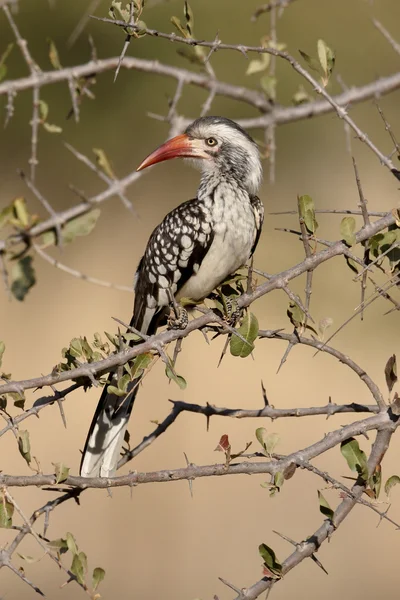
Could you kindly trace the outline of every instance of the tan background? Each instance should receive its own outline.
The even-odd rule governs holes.
[[[321,524],[316,491],[323,483],[307,473],[299,472],[273,500],[261,486],[265,477],[232,477],[195,481],[192,499],[186,482],[144,485],[132,490],[114,490],[112,499],[103,491],[84,492],[80,507],[69,501],[51,517],[49,536],[55,539],[70,531],[76,535],[79,547],[88,554],[90,568],[100,565],[108,572],[100,590],[105,598],[188,600],[233,596],[216,578],[220,575],[240,587],[252,584],[262,575],[258,546],[262,541],[272,546],[282,560],[290,551],[289,545],[272,533],[273,528],[301,541]],[[223,342],[219,339],[208,348],[198,333],[185,342],[178,369],[190,384],[184,392],[166,382],[161,365],[154,368],[139,395],[130,429],[134,445],[169,411],[168,398],[233,407],[261,408],[260,379],[265,385],[271,402],[277,407],[323,405],[330,395],[337,402],[372,402],[366,388],[354,374],[328,356],[313,357],[310,349],[296,347],[280,374],[275,374],[286,345],[276,341],[259,341],[253,361],[227,357],[218,371],[216,365]],[[167,135],[167,126],[146,117],[146,110],[166,114],[166,96],[173,94],[175,83],[162,77],[122,71],[115,85],[112,72],[100,75],[95,89],[97,100],[84,102],[79,126],[64,117],[70,106],[66,84],[43,88],[43,97],[50,105],[49,121],[63,125],[61,137],[40,132],[38,186],[57,210],[77,202],[68,189],[69,182],[91,194],[103,189],[102,184],[62,146],[63,139],[90,155],[92,146],[105,148],[119,177],[127,174]],[[79,281],[34,258],[39,282],[23,303],[8,300],[3,290],[0,295],[0,337],[7,345],[3,368],[17,378],[28,378],[49,372],[72,337],[116,328],[111,316],[130,319],[132,296]],[[175,160],[149,172],[127,192],[140,216],[140,222],[127,212],[117,198],[105,203],[95,231],[54,256],[91,276],[129,285],[149,234],[166,212],[194,194],[199,175]],[[374,15],[400,40],[400,5],[397,0],[365,1],[302,0],[294,3],[279,22],[278,36],[296,56],[298,47],[314,55],[319,36],[337,50],[337,71],[348,85],[363,84],[398,70],[399,58],[370,23]],[[385,521],[377,530],[377,516],[359,506],[318,555],[330,574],[328,579],[310,560],[303,563],[272,591],[275,599],[312,599],[397,597],[399,533]],[[342,124],[332,113],[325,117],[278,128],[277,179],[275,186],[264,183],[261,193],[267,212],[295,208],[296,193],[311,193],[319,208],[356,207],[357,194]],[[222,458],[213,451],[221,435],[228,432],[234,450],[242,449],[260,425],[280,434],[279,452],[288,453],[316,441],[326,432],[352,420],[346,416],[280,421],[212,419],[208,434],[203,416],[185,414],[153,445],[125,469],[154,470],[184,466],[184,451],[195,464],[210,464]],[[97,401],[98,391],[77,392],[64,403],[69,427],[65,431],[56,407],[47,408],[39,417],[25,422],[31,432],[32,448],[44,472],[51,472],[53,462],[64,461],[76,474],[86,432]],[[49,69],[46,39],[50,35],[57,44],[63,65],[79,64],[88,59],[88,46],[84,35],[70,52],[65,43],[87,3],[57,0],[52,11],[44,0],[22,3],[18,23],[40,65]],[[398,315],[382,316],[389,306],[381,299],[368,309],[364,323],[354,320],[335,341],[337,347],[355,358],[384,389],[383,367],[389,355],[399,350]],[[19,180],[15,169],[26,168],[30,150],[30,119],[31,91],[18,95],[15,116],[7,129],[0,132],[0,206],[6,205],[16,194],[25,193],[30,207],[44,217],[43,210]],[[268,16],[253,25],[248,18],[259,2],[192,0],[198,37],[213,39],[218,28],[223,41],[257,44],[268,29]],[[337,327],[359,303],[359,291],[342,259],[338,259],[317,269],[312,300],[313,318],[332,317]],[[273,229],[296,224],[294,217],[268,217],[255,263],[268,272],[280,271],[303,258],[299,241]],[[398,184],[366,148],[354,139],[353,144],[370,209],[386,210],[398,205]],[[55,600],[84,596],[74,584],[60,590],[64,577],[45,557],[38,565],[24,565],[27,575]],[[287,298],[278,291],[253,305],[262,328],[289,327],[286,316]],[[220,52],[212,61],[221,80],[258,86],[258,77],[245,78],[246,60],[239,54]],[[385,153],[392,146],[372,102],[351,109],[351,115]],[[147,38],[130,46],[129,53],[187,67],[172,44]],[[119,29],[99,23],[89,24],[101,58],[120,54],[123,38]],[[29,473],[10,432],[1,441],[1,469],[7,473]],[[169,17],[182,14],[182,2],[171,1],[146,11],[147,25],[171,32]],[[0,595],[8,600],[33,598],[35,593],[3,569],[0,573]],[[301,79],[278,60],[278,101],[288,104]],[[256,115],[252,108],[218,97],[211,112],[235,118]],[[197,117],[206,93],[193,88],[186,90],[179,108],[186,117]],[[26,514],[55,494],[36,490],[13,490]],[[337,448],[314,463],[337,476],[349,473]],[[400,138],[399,91],[380,101],[386,115]],[[340,217],[319,216],[322,237],[338,238]],[[399,440],[394,440],[384,464],[384,477],[398,472]],[[26,67],[14,49],[9,74],[12,79],[26,74]],[[12,38],[4,17],[0,15],[0,53]],[[399,491],[394,489],[391,517],[400,521]],[[19,551],[39,557],[41,553],[33,541],[26,541]],[[339,501],[337,492],[327,491],[326,496],[334,507]],[[304,280],[295,282],[293,289],[303,294]],[[0,547],[12,536],[2,530]],[[98,13],[106,15],[107,1]],[[334,81],[331,92],[341,90]],[[29,394],[30,404],[39,394]]]

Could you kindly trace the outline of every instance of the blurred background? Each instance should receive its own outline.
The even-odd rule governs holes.
[[[90,490],[82,494],[80,507],[71,500],[52,513],[48,535],[52,540],[72,531],[81,550],[87,552],[90,570],[99,565],[107,571],[100,589],[102,597],[179,600],[230,598],[232,594],[217,578],[222,577],[243,588],[263,576],[257,545],[265,541],[283,561],[292,548],[271,531],[275,529],[300,542],[322,523],[316,492],[324,483],[307,472],[297,472],[276,497],[270,498],[261,475],[194,480],[192,498],[187,482],[145,485],[111,492]],[[258,341],[253,360],[228,357],[216,369],[224,339],[207,346],[199,332],[184,342],[177,369],[189,382],[184,392],[165,379],[163,366],[158,363],[142,385],[130,424],[131,446],[136,445],[170,410],[169,398],[228,407],[262,408],[261,379],[271,404],[278,408],[326,404],[329,396],[337,403],[374,403],[365,386],[354,373],[330,357],[296,346],[280,373],[276,373],[286,344],[275,340]],[[91,196],[106,186],[63,146],[65,140],[93,159],[92,147],[105,150],[118,177],[124,177],[168,135],[168,125],[147,117],[147,112],[166,114],[177,83],[171,79],[122,69],[115,84],[111,71],[99,75],[93,89],[96,98],[82,101],[80,124],[66,118],[71,102],[66,83],[44,87],[40,93],[49,106],[49,121],[62,127],[61,135],[39,131],[37,186],[57,211],[78,202],[67,186],[71,183]],[[0,338],[7,345],[2,368],[18,380],[49,373],[72,337],[117,329],[112,316],[130,320],[134,295],[82,282],[34,257],[37,283],[23,302],[9,299],[5,289],[0,290]],[[303,260],[303,249],[298,239],[274,228],[296,226],[296,216],[268,216],[270,212],[296,209],[296,194],[311,194],[318,208],[357,208],[358,195],[343,125],[334,114],[277,128],[276,183],[271,186],[267,176],[260,194],[268,214],[254,265],[272,274]],[[171,161],[149,171],[126,192],[139,216],[129,213],[117,197],[104,203],[95,230],[62,250],[49,250],[58,260],[90,276],[129,286],[150,233],[169,210],[194,195],[199,175],[179,161]],[[399,57],[371,23],[374,16],[400,41],[400,3],[396,0],[336,0],[298,0],[278,20],[278,38],[296,58],[300,49],[315,56],[319,37],[336,50],[336,72],[350,88],[399,71]],[[273,598],[315,599],[397,597],[399,533],[385,520],[378,529],[378,516],[359,505],[317,556],[329,572],[329,578],[311,561],[305,561],[272,590]],[[255,429],[262,426],[280,435],[278,453],[288,453],[309,445],[353,418],[345,415],[330,418],[263,420],[212,418],[208,433],[203,416],[184,413],[170,429],[123,470],[150,471],[185,466],[184,452],[197,465],[220,462],[222,456],[213,452],[222,434],[228,434],[235,453],[251,440],[256,451]],[[38,0],[31,2],[21,0],[15,18],[37,63],[50,71],[47,37],[56,43],[63,66],[83,64],[91,57],[86,34],[91,33],[100,58],[120,55],[125,34],[115,26],[92,21],[71,49],[66,43],[89,3]],[[76,474],[85,437],[100,392],[79,390],[64,402],[68,428],[63,427],[57,406],[49,407],[22,425],[30,430],[32,450],[44,473],[53,472],[52,463],[63,462]],[[381,298],[366,311],[364,322],[354,319],[332,344],[356,360],[385,391],[384,368],[388,356],[399,350],[398,314],[383,315],[391,307]],[[29,170],[32,91],[17,95],[14,118],[0,134],[0,209],[20,194],[26,197],[30,211],[46,218],[43,208],[20,180],[16,169]],[[257,45],[269,31],[268,14],[252,24],[250,17],[259,4],[253,0],[191,0],[197,37],[213,40],[218,29],[222,41]],[[338,258],[316,269],[310,310],[315,320],[331,316],[335,328],[350,316],[360,300],[360,291],[343,259]],[[371,152],[352,136],[352,143],[369,209],[383,211],[398,207],[398,183]],[[60,590],[64,577],[46,557],[37,564],[27,564],[15,556],[16,565],[54,600],[84,596],[74,583]],[[246,76],[247,60],[240,53],[220,52],[213,55],[212,64],[220,80],[258,89],[259,76]],[[388,154],[393,146],[372,100],[350,108],[352,117],[382,151]],[[287,297],[278,290],[252,305],[262,328],[292,330],[286,315]],[[127,54],[198,70],[177,54],[177,46],[161,40],[146,38],[131,43]],[[170,16],[182,17],[183,1],[149,2],[142,17],[148,26],[171,33]],[[19,452],[11,431],[1,439],[1,469],[4,473],[30,474]],[[302,80],[288,65],[277,60],[277,102],[288,105]],[[4,568],[0,572],[0,596],[8,600],[33,598],[35,593]],[[257,116],[257,110],[245,104],[217,97],[210,112],[236,119]],[[186,86],[177,111],[187,118],[197,118],[207,95],[203,90]],[[33,489],[11,489],[27,515],[55,494]],[[393,130],[400,138],[399,91],[378,100]],[[337,447],[314,463],[337,477],[350,473]],[[340,216],[319,214],[320,236],[332,240],[339,238]],[[395,438],[382,466],[384,479],[398,472],[399,441]],[[9,79],[28,75],[26,65],[15,47],[7,62]],[[0,11],[0,54],[13,39],[8,23]],[[26,539],[19,552],[39,558],[43,553],[34,540]],[[400,491],[393,489],[390,516],[400,521]],[[323,490],[333,508],[340,500],[336,491]],[[305,278],[292,283],[292,290],[304,295]],[[12,539],[12,532],[1,530],[0,547]],[[102,2],[95,13],[107,17],[108,2]],[[342,91],[334,76],[328,92]],[[42,393],[28,393],[27,407]],[[369,450],[371,440],[359,440],[364,451]],[[264,132],[255,130],[251,134],[262,141]],[[1,97],[3,116],[7,100]]]

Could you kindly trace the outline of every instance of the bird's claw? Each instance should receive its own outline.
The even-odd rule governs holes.
[[[239,307],[235,298],[227,297],[225,299],[225,305],[226,313],[224,319],[229,326],[235,327],[238,322],[241,318],[243,313],[243,309]]]
[[[167,325],[169,329],[176,329],[181,330],[186,329],[189,322],[189,318],[188,313],[186,309],[178,305],[172,307],[170,314],[168,318]]]

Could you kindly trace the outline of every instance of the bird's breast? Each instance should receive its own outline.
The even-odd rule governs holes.
[[[179,292],[177,298],[187,297],[197,300],[204,298],[226,278],[247,262],[250,256],[257,232],[254,212],[247,194],[233,194],[230,188],[218,190],[209,206],[210,214],[210,220],[213,236],[213,240],[207,253],[203,259],[196,274],[193,274]]]

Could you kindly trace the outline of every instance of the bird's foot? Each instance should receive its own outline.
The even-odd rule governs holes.
[[[188,313],[186,309],[178,305],[171,306],[171,311],[167,321],[167,325],[169,329],[176,329],[181,330],[186,329],[189,322],[189,318]]]
[[[234,327],[240,320],[243,314],[243,309],[239,307],[235,298],[229,297],[225,297],[225,314],[224,319],[229,326]]]

